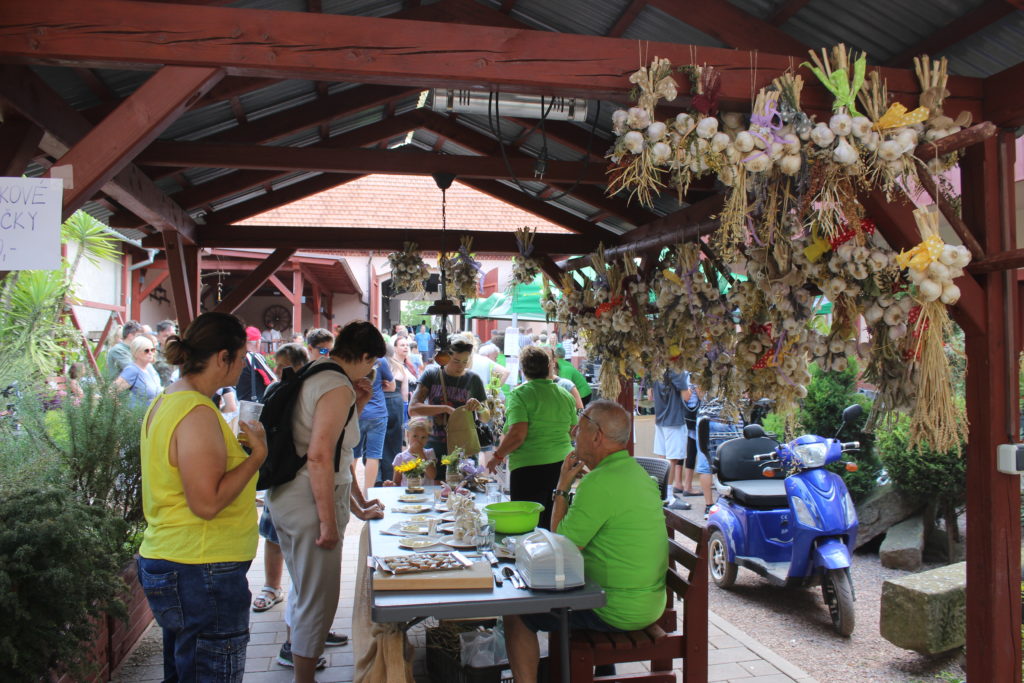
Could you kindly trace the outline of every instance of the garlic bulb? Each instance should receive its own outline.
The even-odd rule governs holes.
[[[718,119],[712,116],[708,116],[700,120],[697,126],[696,133],[701,138],[708,139],[713,137],[718,131]]]
[[[645,129],[651,122],[650,117],[647,111],[640,107],[634,107],[629,109],[627,122],[630,128],[637,129]]]
[[[936,141],[941,139],[947,136],[948,134],[947,130],[943,129],[932,128],[925,132],[925,141]]]
[[[811,139],[818,147],[825,148],[832,144],[835,138],[834,134],[827,125],[823,123],[820,123],[813,128],[810,135]]]
[[[962,245],[959,245],[955,247],[958,257],[954,264],[956,266],[962,268],[966,267],[970,263],[972,256],[968,248]]]
[[[848,367],[848,361],[845,357],[839,356],[834,358],[832,362],[832,370],[835,372],[844,372]]]
[[[872,131],[872,122],[867,117],[861,116],[852,118],[851,125],[852,134],[856,137],[862,139],[868,137]]]
[[[878,147],[877,153],[880,158],[885,161],[895,161],[901,157],[903,148],[897,140],[887,140],[880,143]]]
[[[730,143],[730,138],[727,133],[719,132],[711,138],[711,148],[714,153],[722,153]]]
[[[916,147],[918,140],[918,136],[916,131],[910,128],[902,130],[896,137],[896,141],[900,144],[901,148],[904,153],[912,150]]]
[[[941,302],[947,305],[953,305],[959,300],[961,293],[959,287],[951,282],[947,282],[943,287],[940,297]]]
[[[784,141],[783,144],[785,153],[791,155],[799,153],[801,145],[798,137],[794,133],[789,133],[782,137]]]
[[[907,332],[907,326],[905,323],[901,323],[890,327],[889,333],[890,339],[897,340],[903,338]]]
[[[770,156],[762,153],[751,157],[743,162],[748,171],[755,172],[762,172],[766,171],[771,167],[772,163]]]
[[[899,306],[891,306],[886,308],[883,314],[883,320],[885,324],[891,327],[899,324],[904,320],[906,316]]]
[[[725,150],[725,156],[728,162],[732,164],[738,164],[742,158],[742,154],[735,144],[729,144]]]
[[[742,114],[735,112],[724,112],[720,114],[723,124],[727,129],[736,130],[743,127],[743,118]]]
[[[836,254],[841,260],[848,261],[853,258],[854,245],[849,242],[845,242],[836,249]]]
[[[657,142],[652,148],[652,158],[655,163],[661,164],[669,160],[673,154],[670,146],[663,142]]]
[[[868,256],[872,270],[879,271],[887,267],[888,263],[888,256],[884,253],[874,249]]]
[[[650,141],[656,142],[662,139],[666,132],[667,128],[665,124],[661,122],[655,122],[650,124],[647,129],[647,136]]]
[[[931,279],[925,278],[920,282],[918,286],[921,299],[926,302],[936,301],[941,295],[943,290],[941,285]]]
[[[782,144],[778,142],[773,142],[770,147],[768,151],[770,158],[774,161],[780,160],[784,153],[784,148]]]
[[[737,150],[743,153],[749,152],[753,150],[755,143],[754,138],[748,131],[742,131],[737,134],[734,144]]]
[[[852,131],[852,119],[848,114],[842,113],[837,113],[832,116],[828,125],[831,131],[838,136],[844,136],[849,135]]]
[[[675,126],[679,132],[685,135],[693,128],[694,122],[693,118],[689,114],[683,113],[676,115]]]
[[[613,128],[616,133],[622,133],[625,129],[627,121],[629,115],[627,111],[622,109],[614,111],[612,118]]]
[[[954,266],[958,258],[956,249],[954,245],[945,245],[942,252],[939,257],[941,263],[947,266]]]
[[[718,174],[718,179],[725,185],[731,187],[735,181],[735,171],[733,166],[724,166]]]
[[[778,163],[779,168],[781,172],[787,175],[796,175],[799,171],[802,164],[802,160],[799,154],[791,154],[782,157]]]
[[[855,149],[849,144],[845,138],[841,138],[833,153],[833,160],[842,165],[847,166],[853,165],[858,159],[858,155]]]
[[[630,131],[624,136],[623,141],[625,148],[630,152],[634,154],[640,154],[644,145],[644,135],[637,131]]]
[[[881,320],[885,312],[881,307],[876,304],[872,304],[864,313],[864,317],[868,324],[873,325]]]
[[[909,268],[907,273],[910,280],[913,284],[919,285],[926,277],[926,273],[925,273],[914,268]]]
[[[873,131],[862,140],[862,142],[869,151],[873,152],[878,151],[881,140],[880,136],[878,132]]]
[[[939,261],[935,261],[929,264],[927,271],[929,278],[938,282],[943,282],[950,279],[948,267]]]

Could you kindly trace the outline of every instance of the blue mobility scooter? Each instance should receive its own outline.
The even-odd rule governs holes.
[[[853,502],[841,478],[824,466],[840,460],[844,452],[858,448],[858,442],[842,443],[836,439],[810,435],[801,436],[785,445],[767,437],[761,425],[751,424],[743,428],[743,437],[723,442],[713,453],[714,484],[720,496],[708,517],[710,575],[718,587],[727,588],[734,584],[739,566],[750,569],[777,586],[821,586],[834,628],[840,634],[847,637],[854,631],[853,590],[850,568],[858,524]],[[706,454],[711,443],[710,426],[706,421],[697,425],[698,441]],[[863,411],[856,404],[843,411],[843,425],[852,423]],[[857,466],[847,462],[849,471]]]

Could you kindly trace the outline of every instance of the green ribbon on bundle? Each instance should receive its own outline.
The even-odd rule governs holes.
[[[866,55],[862,55],[853,62],[853,77],[851,82],[845,69],[837,69],[832,71],[830,75],[825,74],[822,70],[806,61],[801,66],[808,67],[830,92],[834,95],[835,99],[833,106],[834,111],[844,106],[851,116],[860,116],[855,106],[856,98],[865,80],[866,64]]]

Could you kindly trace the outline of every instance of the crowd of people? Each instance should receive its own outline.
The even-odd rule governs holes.
[[[206,312],[179,335],[173,321],[160,322],[155,332],[133,321],[124,326],[121,339],[107,354],[107,371],[116,386],[148,406],[142,427],[143,506],[148,524],[139,559],[139,577],[163,635],[166,680],[241,680],[248,633],[248,611],[266,611],[286,599],[282,579],[285,568],[292,580],[284,616],[288,635],[276,661],[294,668],[295,681],[314,681],[314,671],[325,666],[324,647],[348,643],[348,636],[331,630],[339,599],[342,543],[351,514],[363,520],[383,517],[383,504],[367,497],[372,486],[403,483],[395,467],[418,457],[428,463],[426,478],[444,480],[447,419],[462,406],[486,423],[488,390],[505,394],[504,433],[493,451],[480,456],[491,472],[507,464],[510,498],[543,504],[540,526],[569,536],[582,548],[587,567],[613,580],[607,607],[574,617],[577,625],[614,631],[645,626],[660,616],[654,595],[663,601],[665,540],[658,488],[624,450],[631,437],[629,414],[612,401],[593,401],[589,384],[573,363],[575,349],[523,334],[512,371],[506,367],[504,335],[498,332],[484,345],[470,333],[455,335],[442,350],[425,328],[412,332],[399,325],[387,335],[363,320],[330,330],[317,328],[276,347],[272,363],[261,350],[265,335],[230,315]],[[268,487],[257,518],[255,477],[269,450],[262,422],[238,419],[239,402],[273,402],[275,382],[299,382],[289,425],[295,453],[305,459],[292,479]],[[543,618],[509,619],[507,633],[513,669],[525,675],[535,654],[529,633],[550,626]],[[246,577],[260,537],[264,539],[265,586],[252,597]],[[633,557],[608,557],[608,547],[628,536]],[[568,491],[586,469],[575,504],[568,506]],[[625,483],[630,484],[631,498],[608,493]],[[356,481],[356,462],[363,462],[364,479]],[[513,371],[525,378],[517,387]],[[639,523],[651,533],[635,533]]]

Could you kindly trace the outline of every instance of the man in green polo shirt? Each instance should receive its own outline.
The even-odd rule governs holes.
[[[584,375],[569,362],[565,360],[566,352],[562,346],[555,346],[555,352],[557,361],[559,376],[571,380],[576,387],[580,395],[583,405],[586,406],[590,402],[592,390]]]
[[[622,407],[611,401],[597,400],[586,408],[575,430],[576,450],[563,461],[557,488],[553,495],[552,530],[567,537],[581,548],[587,578],[595,581],[605,590],[607,602],[603,608],[570,612],[570,628],[609,631],[628,631],[646,628],[661,616],[666,606],[665,578],[668,565],[668,541],[659,487],[625,449],[632,434],[629,416]],[[509,662],[517,683],[535,683],[539,652],[536,630],[554,631],[558,628],[557,618],[550,614],[505,616],[504,625]],[[584,467],[589,471],[581,480],[570,506],[568,491]]]

